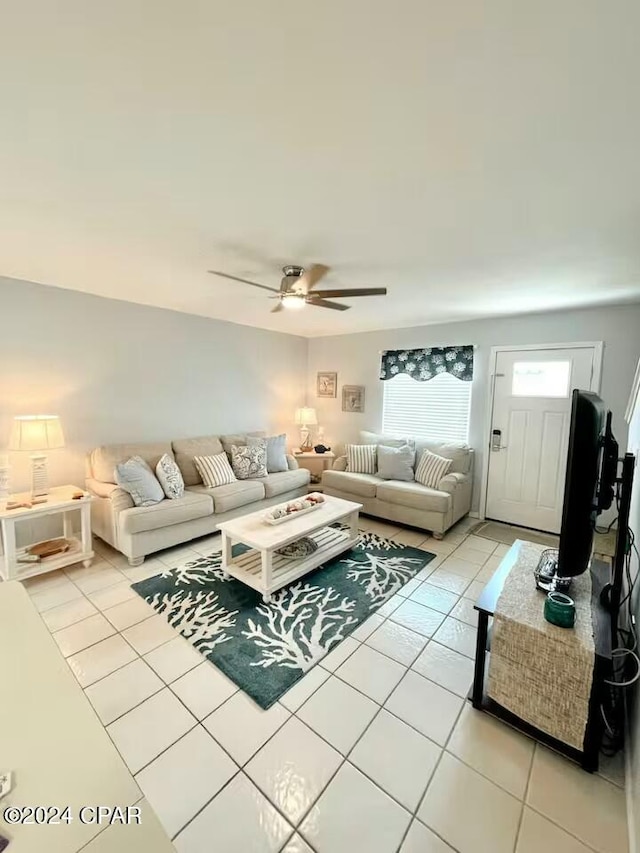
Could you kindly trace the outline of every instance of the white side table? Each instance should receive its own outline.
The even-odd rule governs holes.
[[[0,502],[0,520],[3,548],[3,559],[0,565],[0,574],[4,580],[23,579],[58,569],[82,561],[85,566],[89,566],[94,556],[92,546],[90,509],[92,498],[87,494],[81,499],[72,500],[72,493],[83,490],[71,485],[51,488],[46,502],[35,504],[30,508],[6,509],[6,501]],[[63,536],[71,541],[71,546],[68,551],[45,558],[36,563],[26,563],[18,562],[18,558],[26,552],[26,548],[16,548],[16,525],[21,522],[36,522],[46,517],[62,514]],[[72,523],[74,512],[80,512],[81,528],[80,540],[74,536]],[[9,496],[11,501],[28,501],[31,493],[23,493]]]
[[[334,453],[330,451],[320,454],[313,451],[308,452],[294,453],[294,457],[298,462],[299,466],[308,469],[313,474],[321,476],[323,471],[331,467],[336,457]],[[310,482],[309,487],[309,491],[322,491],[321,483],[314,484]]]

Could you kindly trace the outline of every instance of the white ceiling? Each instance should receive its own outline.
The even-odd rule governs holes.
[[[323,1],[113,0],[109,2],[22,0],[4,5],[0,38],[0,274],[307,336],[640,299],[640,4],[635,0],[446,0],[327,0]],[[314,308],[272,315],[266,292],[206,275],[214,267],[277,287],[282,262],[331,264],[330,286],[388,286],[389,296],[352,301],[352,310],[341,313]]]

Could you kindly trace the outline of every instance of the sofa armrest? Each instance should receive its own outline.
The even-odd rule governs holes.
[[[125,509],[134,507],[134,503],[129,493],[117,485],[102,482],[91,478],[86,478],[86,484],[87,490],[97,497],[109,499],[113,510],[116,514]]]
[[[345,471],[347,468],[347,455],[343,455],[336,458],[332,466],[332,470],[341,471]]]
[[[454,473],[446,474],[438,483],[437,489],[452,494],[462,485],[470,484],[472,479],[470,474]]]
[[[298,462],[293,455],[287,454],[286,458],[287,460],[288,470],[295,470],[299,468]]]
[[[121,511],[132,508],[134,503],[129,493],[117,485],[103,482],[89,477],[85,481],[87,490],[98,499],[92,502],[91,513],[92,532],[113,547],[120,550],[119,541],[119,529],[118,518]]]
[[[463,474],[457,473],[450,473],[443,477],[438,484],[438,490],[446,492],[451,495],[452,506],[451,525],[470,512],[471,507],[472,497],[473,477],[471,473]]]

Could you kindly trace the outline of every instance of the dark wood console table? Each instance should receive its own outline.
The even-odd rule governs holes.
[[[592,691],[590,697],[588,719],[583,750],[578,750],[561,742],[516,716],[487,696],[486,677],[490,652],[490,637],[489,620],[493,617],[499,596],[516,559],[517,549],[516,542],[503,559],[500,565],[484,588],[475,605],[478,615],[478,624],[474,679],[470,696],[474,708],[487,712],[542,743],[549,746],[580,764],[586,771],[593,772],[598,769],[599,752],[603,731],[603,721],[600,708],[605,688],[604,679],[611,677],[612,656],[611,651],[611,618],[600,602],[600,591],[610,578],[611,569],[606,563],[594,559],[591,564],[592,594],[591,606],[594,631],[595,658]],[[535,583],[533,575],[530,582]]]

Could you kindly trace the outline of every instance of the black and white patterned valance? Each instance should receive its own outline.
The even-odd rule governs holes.
[[[428,381],[438,374],[446,372],[451,374],[464,381],[471,381],[473,377],[473,345],[425,348],[402,350],[391,350],[382,352],[380,376],[380,380],[388,380],[401,373],[407,374],[417,381]]]

